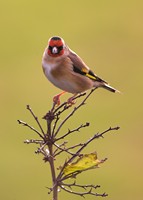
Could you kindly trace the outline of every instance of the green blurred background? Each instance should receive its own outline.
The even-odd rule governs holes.
[[[35,0],[12,0],[0,0],[0,7],[0,89],[1,93],[0,114],[1,131],[0,148],[1,157],[0,172],[0,199],[9,200],[32,200],[30,199],[39,200],[51,199],[53,197],[47,195],[47,191],[46,186],[50,186],[51,181],[48,164],[46,164],[42,161],[42,157],[34,154],[36,146],[23,144],[24,139],[30,139],[35,137],[34,133],[30,132],[27,128],[19,126],[16,120],[21,119],[28,122],[36,127],[36,123],[25,108],[29,103],[45,128],[46,126],[41,118],[51,107],[52,97],[60,91],[49,83],[43,75],[41,65],[41,58],[49,37],[56,35],[63,37],[70,47],[80,55],[88,65],[100,76],[111,83],[115,87],[120,90],[123,94],[113,94],[101,89],[97,90],[90,98],[87,103],[72,119],[65,127],[65,129],[75,127],[87,121],[91,123],[90,127],[77,134],[71,136],[68,140],[84,141],[95,133],[102,131],[111,126],[119,125],[122,128],[117,132],[107,134],[105,138],[93,142],[85,152],[87,153],[97,150],[99,158],[103,158],[108,157],[108,161],[97,170],[92,170],[79,176],[78,183],[90,183],[99,184],[102,186],[97,192],[106,192],[110,195],[106,199],[115,200],[134,199],[138,200],[142,199],[143,193],[143,123],[143,107],[142,103],[143,93],[143,82],[142,78],[143,72],[143,2],[138,0],[135,1],[123,0],[89,0],[55,1],[43,0],[39,1]],[[59,194],[60,199],[80,199],[80,197],[73,196],[63,192]],[[67,94],[61,100],[65,100],[71,95]],[[93,199],[90,195],[87,199]]]

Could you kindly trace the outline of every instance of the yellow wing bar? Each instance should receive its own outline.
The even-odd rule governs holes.
[[[86,73],[85,77],[86,76],[91,79],[93,80],[97,80],[95,79],[97,78],[87,73]]]
[[[86,74],[84,75],[93,80],[96,80],[96,77],[92,71],[85,68],[83,68],[82,71],[83,72]]]

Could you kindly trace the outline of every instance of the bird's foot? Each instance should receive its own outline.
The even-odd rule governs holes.
[[[53,99],[54,104],[58,106],[60,105],[60,96],[64,94],[66,92],[65,91],[61,92],[61,93],[54,96]]]
[[[76,102],[74,99],[74,97],[78,94],[75,94],[75,95],[69,98],[67,102],[67,104],[69,104],[71,106],[75,104]]]
[[[57,95],[53,97],[53,103],[58,106],[60,105],[60,97],[61,96]]]

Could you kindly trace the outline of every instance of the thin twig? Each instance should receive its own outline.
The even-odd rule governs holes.
[[[71,152],[70,152],[65,148],[59,147],[55,142],[54,145],[55,146],[63,152],[65,152],[73,156],[75,154]]]
[[[66,105],[67,105],[67,102],[65,102],[61,104],[58,108],[54,110],[54,114],[55,113],[59,110]],[[75,100],[81,97],[86,95],[86,91],[85,93],[82,93],[73,98],[73,100]],[[70,104],[68,108],[71,107]]]
[[[60,188],[71,194],[73,194],[83,197],[86,195],[90,195],[97,196],[105,197],[109,195],[105,193],[101,194],[92,192],[92,188],[90,189],[86,192],[78,192],[71,190],[68,189],[61,185]]]
[[[95,139],[102,137],[103,137],[104,134],[110,131],[117,130],[121,127],[116,127],[110,128],[112,127],[109,128],[101,133],[98,133],[96,134],[86,142],[84,144],[75,154],[74,156],[70,158],[67,162],[69,163],[73,161],[73,160],[85,147]]]
[[[52,137],[54,137],[54,133],[58,122],[60,118],[59,117],[57,114],[56,119],[53,126],[52,132],[51,136],[52,134]]]
[[[30,139],[28,139],[24,141],[24,143],[29,144],[33,143],[38,144],[44,144],[44,141],[42,140]]]
[[[54,124],[52,132],[52,136],[54,136],[55,131],[57,124],[57,123],[59,120],[59,116],[69,108],[71,107],[70,103],[68,106],[67,102],[64,102],[64,103],[60,105],[57,109],[56,108],[54,112],[55,104],[53,104],[53,106],[52,111],[54,115],[56,118],[56,120]],[[72,99],[75,100],[81,97],[86,95],[86,93],[82,93],[77,96]],[[59,109],[63,108],[62,109],[62,110]]]
[[[69,118],[78,110],[81,106],[85,104],[86,101],[89,97],[94,91],[96,88],[95,88],[93,89],[92,89],[82,102],[76,107],[74,107],[73,111],[65,118],[59,126],[56,132],[55,131],[55,136],[56,136],[62,127]]]
[[[65,162],[58,176],[58,180],[59,179],[62,177],[64,169],[67,165],[67,164],[72,162],[78,155],[79,157],[80,152],[90,143],[95,139],[100,138],[98,137],[103,137],[104,134],[110,131],[114,130],[118,130],[120,128],[118,127],[110,128],[112,127],[109,128],[101,133],[100,134],[98,133],[96,134],[86,142],[82,145],[84,146],[80,146],[82,147],[78,149],[80,150],[76,150],[78,151],[70,158]]]
[[[79,132],[81,128],[84,128],[90,125],[89,124],[88,122],[85,124],[83,124],[76,128],[72,130],[69,129],[67,133],[62,136],[58,138],[56,138],[56,141],[63,139],[69,135],[70,134],[74,132]]]
[[[61,146],[65,147],[65,145],[69,142],[65,141],[63,143],[58,145],[58,147],[63,147]],[[56,148],[54,152],[53,153],[55,157],[56,153],[59,149],[60,148]]]
[[[44,161],[46,157],[47,159],[49,156],[47,152],[46,151],[39,148],[35,151],[36,154],[40,154],[40,153],[44,155],[44,159],[43,159]],[[46,160],[47,162],[48,160],[49,159]]]
[[[69,149],[67,150],[73,149],[77,147],[85,145],[83,143],[79,143],[79,144],[74,145],[66,149]]]
[[[29,128],[35,132],[44,140],[44,138],[40,132],[36,130],[36,129],[25,122],[20,120],[17,120],[19,124],[21,124],[28,127]]]
[[[53,188],[47,187],[45,187],[49,190],[48,194],[52,194],[51,193],[53,190]]]
[[[74,148],[84,145],[80,143],[81,144],[77,144],[73,146],[66,148],[66,150],[74,149]],[[58,154],[59,155],[64,151],[62,150],[54,154],[55,158]],[[57,150],[57,149],[56,148],[56,150]]]
[[[42,146],[41,145],[39,149],[38,147],[38,151],[37,149],[36,153],[45,152],[47,155],[47,151],[46,153],[44,149],[45,147],[46,145],[47,147],[48,142],[49,141],[45,142]],[[48,154],[49,156],[49,152],[48,150]]]
[[[91,184],[85,185],[76,184],[76,181],[74,181],[74,182],[70,184],[64,183],[62,181],[61,185],[66,186],[70,188],[75,187],[84,188],[82,189],[87,190],[87,188],[91,188],[96,189],[100,187],[100,185],[95,185]]]
[[[27,110],[29,110],[32,115],[37,123],[43,135],[45,136],[45,133],[38,119],[38,117],[36,117],[36,116],[29,105],[27,105]]]

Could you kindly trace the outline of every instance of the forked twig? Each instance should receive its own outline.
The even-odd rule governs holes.
[[[68,132],[62,136],[56,139],[56,141],[63,139],[66,137],[70,134],[74,132],[79,132],[80,130],[81,129],[89,126],[89,125],[88,121],[86,124],[83,124],[76,128],[72,130],[68,129]]]
[[[39,136],[39,138],[40,136],[43,140],[44,138],[40,132],[35,129],[35,128],[31,126],[27,123],[21,120],[17,120],[19,124],[21,124],[29,128],[33,131],[37,133]]]
[[[65,191],[71,194],[77,195],[83,197],[85,197],[85,195],[89,195],[98,196],[105,197],[109,195],[105,193],[100,194],[98,193],[92,192],[92,188],[90,189],[86,192],[75,192],[77,191],[70,190],[65,187],[61,185],[60,188]]]
[[[36,117],[36,116],[29,105],[27,105],[27,110],[29,110],[32,115],[37,123],[43,135],[45,136],[45,133],[38,119],[38,117]]]
[[[69,184],[65,183],[61,183],[61,185],[69,187],[71,190],[72,187],[76,187],[83,188],[84,190],[88,190],[86,189],[88,188],[92,189],[90,188],[96,189],[100,187],[100,185],[92,185],[94,184],[83,185],[77,184],[75,180],[74,182]]]
[[[96,88],[95,88],[93,89],[89,92],[89,93],[80,104],[76,107],[74,107],[73,111],[63,120],[57,129],[57,130],[54,135],[56,138],[56,136],[59,132],[62,127],[68,119],[72,116],[73,116],[73,115],[80,107],[84,105],[86,101],[89,97],[94,91]]]
[[[59,178],[60,180],[63,175],[63,172],[66,166],[70,163],[77,157],[79,156],[81,151],[94,140],[98,138],[103,137],[104,134],[110,131],[117,130],[121,127],[116,126],[118,127],[115,127],[111,128],[111,127],[101,133],[98,133],[94,135],[94,136],[84,143],[83,144],[75,153],[73,156],[66,161],[61,169],[61,170],[58,176],[58,180]],[[62,177],[62,181],[64,178],[64,180],[70,177],[64,177],[63,179]]]

